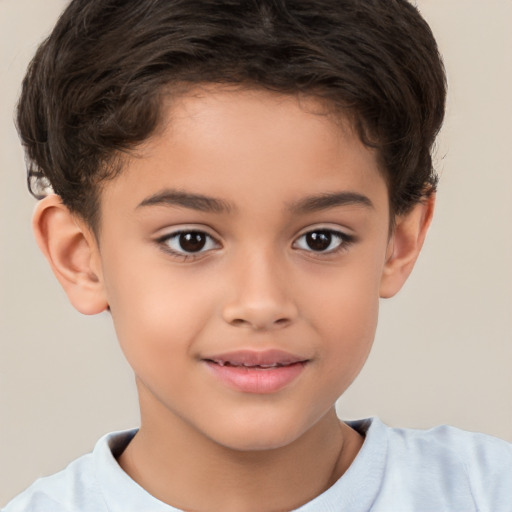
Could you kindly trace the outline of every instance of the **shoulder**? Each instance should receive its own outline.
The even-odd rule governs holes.
[[[56,474],[38,479],[28,488],[10,502],[2,512],[44,512],[48,511],[57,512],[69,512],[78,510],[75,503],[85,495],[96,496],[97,492],[92,459],[90,454],[81,457],[73,462],[65,469]]]
[[[469,432],[449,426],[440,426],[429,430],[399,429],[382,426],[386,433],[388,445],[387,470],[391,478],[399,477],[402,482],[414,479],[416,487],[420,478],[431,491],[455,497],[468,495],[477,510],[498,512],[503,510],[512,511],[512,444],[488,435]]]
[[[460,466],[470,475],[474,472],[496,473],[505,468],[512,469],[512,444],[500,439],[484,434],[465,431],[454,427],[444,425],[427,430],[405,429],[385,427],[388,432],[388,439],[390,454],[414,456],[422,460],[428,460],[436,465],[450,463]]]
[[[127,431],[107,435],[99,440],[93,452],[83,456],[70,463],[65,469],[53,475],[36,480],[30,487],[11,501],[1,512],[102,512],[107,510],[103,497],[103,486],[97,471],[103,471],[102,466],[113,460],[112,448],[120,444],[127,443],[132,436],[134,431]]]

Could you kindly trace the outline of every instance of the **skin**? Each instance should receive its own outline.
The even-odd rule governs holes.
[[[186,510],[261,512],[293,509],[321,494],[348,469],[364,439],[337,418],[333,404],[360,372],[371,348],[377,321],[379,297],[390,297],[403,285],[419,252],[432,214],[433,200],[418,205],[399,219],[390,236],[389,192],[373,151],[364,146],[346,123],[334,122],[316,100],[208,85],[165,107],[165,124],[126,161],[122,173],[102,189],[100,233],[97,240],[85,223],[70,214],[55,195],[40,202],[34,217],[35,236],[74,306],[85,314],[98,313],[109,306],[122,349],[135,373],[141,410],[141,429],[119,459],[120,467],[158,499]],[[209,356],[241,349],[255,351],[278,348],[307,361],[298,377],[274,393],[249,393],[233,389],[211,372],[205,360]],[[204,232],[207,242],[201,251],[187,254],[175,232],[189,230]],[[305,234],[331,233],[328,250],[313,250]],[[215,208],[205,209],[205,200],[189,199],[192,194],[216,199]],[[329,195],[331,201],[312,201]]]

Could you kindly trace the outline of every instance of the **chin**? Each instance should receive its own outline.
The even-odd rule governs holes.
[[[296,424],[279,424],[275,422],[267,422],[263,425],[259,422],[248,424],[245,421],[244,424],[233,423],[229,426],[219,427],[219,435],[212,434],[210,438],[222,446],[231,450],[242,452],[249,452],[279,449],[291,444],[299,438],[303,432],[298,429]]]
[[[259,438],[231,439],[224,443],[221,443],[223,447],[236,452],[261,452],[280,449],[292,444],[295,439],[276,439],[269,436],[268,438],[263,438],[260,436]]]

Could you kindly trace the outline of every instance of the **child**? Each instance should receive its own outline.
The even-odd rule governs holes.
[[[376,419],[345,423],[337,419],[333,404],[358,374],[371,348],[377,320],[378,298],[393,296],[405,282],[420,251],[432,214],[436,181],[429,153],[443,118],[445,93],[444,71],[431,32],[416,10],[404,1],[377,0],[269,1],[242,2],[74,0],[37,54],[25,79],[17,123],[29,158],[29,184],[40,200],[33,219],[37,241],[73,305],[86,315],[110,310],[120,344],[136,376],[141,412],[141,429],[105,436],[90,455],[86,455],[55,476],[40,480],[6,507],[5,511],[170,511],[174,510],[241,511],[431,511],[512,510],[512,450],[506,442],[445,427],[426,432],[390,429]]]

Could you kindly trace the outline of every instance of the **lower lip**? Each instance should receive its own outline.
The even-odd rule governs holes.
[[[285,366],[265,369],[253,367],[245,367],[223,366],[206,360],[207,365],[215,375],[230,387],[241,392],[259,394],[268,394],[277,392],[284,388],[295,380],[304,370],[306,363],[300,362]]]

